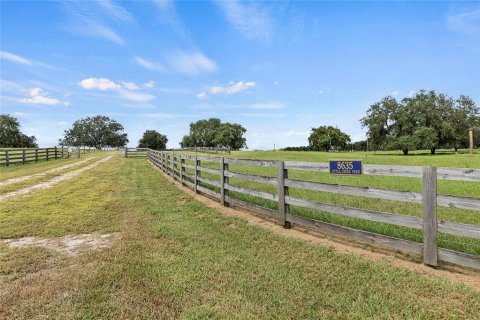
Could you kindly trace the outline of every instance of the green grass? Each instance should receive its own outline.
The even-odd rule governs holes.
[[[389,152],[370,154],[366,157],[364,153],[289,152],[277,151],[255,151],[251,152],[235,152],[225,156],[238,158],[257,159],[325,162],[335,159],[363,159],[367,163],[377,163],[397,165],[426,165],[467,167],[476,168],[480,167],[480,154],[471,155],[449,153],[432,156],[424,154],[407,156],[396,155]],[[423,213],[421,204],[393,201],[304,190],[291,187],[289,191],[291,196],[318,202],[377,211],[417,216],[421,217]],[[366,186],[373,188],[421,192],[422,188],[421,178],[365,175],[359,176],[333,176],[328,173],[320,172],[289,170],[289,178],[300,180],[355,186]],[[423,242],[422,230],[402,227],[360,219],[351,218],[292,206],[292,213],[311,218],[340,225],[418,242]],[[478,182],[438,180],[438,193],[441,194],[480,198],[480,187]],[[444,234],[439,234],[439,246],[445,248],[477,255],[480,255],[480,240]],[[456,222],[476,225],[480,225],[480,215],[478,211],[443,207],[439,206],[437,212],[439,220]],[[257,167],[231,164],[228,169],[234,172],[275,177],[278,174],[276,168]],[[277,193],[277,186],[235,179],[230,179],[231,184],[246,188],[273,193]],[[275,202],[233,192],[229,192],[232,197],[271,209],[278,209]],[[202,161],[202,166],[219,169],[218,163]],[[202,172],[202,176],[219,182],[219,176]],[[215,187],[202,183],[202,186],[218,191]],[[193,161],[186,160],[187,164],[193,165]],[[193,170],[187,169],[187,173],[193,174]]]
[[[451,151],[439,150],[437,155],[430,155],[428,151],[415,151],[410,155],[404,156],[399,152],[371,152],[367,153],[363,152],[306,152],[284,151],[237,151],[223,156],[229,157],[278,160],[301,161],[322,162],[326,162],[330,160],[349,160],[353,159],[358,160],[363,160],[365,164],[401,165],[416,166],[431,166],[446,167],[469,168],[480,168],[480,153],[478,149],[473,156],[468,154],[465,150],[460,150],[459,154]]]
[[[61,183],[53,188],[38,192],[12,200],[0,203],[0,238],[7,238],[29,236],[60,236],[72,233],[107,232],[115,231],[119,226],[112,221],[112,215],[115,215],[116,206],[112,191],[117,187],[111,182],[118,173],[118,159],[98,166],[76,178]]]
[[[82,154],[80,158],[57,159],[46,161],[40,161],[36,163],[28,163],[24,165],[20,164],[17,164],[9,166],[0,166],[0,181],[4,181],[13,178],[39,173],[47,170],[65,165],[71,163],[83,160],[87,157],[94,157],[99,155],[101,153],[93,153],[91,154]]]
[[[192,198],[166,179],[144,160],[116,158],[67,184],[62,184],[38,194],[7,202],[0,210],[0,228],[3,237],[18,235],[43,235],[48,236],[96,231],[119,231],[122,237],[110,249],[56,262],[58,257],[44,249],[15,249],[0,256],[0,281],[16,273],[15,280],[5,281],[2,286],[5,293],[0,299],[5,318],[149,319],[166,318],[193,319],[339,319],[389,318],[442,319],[448,318],[475,319],[480,313],[480,293],[466,287],[390,266],[383,262],[372,262],[358,256],[337,253],[331,249],[273,234],[240,219],[226,216]],[[37,202],[38,213],[35,219],[26,219],[28,202]],[[96,225],[82,223],[87,212],[95,212]],[[3,209],[13,206],[15,210],[3,215]],[[57,263],[54,272],[47,273],[53,262]],[[101,196],[95,203],[93,193]],[[75,208],[81,205],[85,208],[79,212]],[[30,278],[28,288],[23,283]]]

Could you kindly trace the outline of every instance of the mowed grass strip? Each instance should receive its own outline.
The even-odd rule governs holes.
[[[100,156],[94,157],[88,161],[79,164],[72,167],[66,168],[56,171],[42,174],[42,172],[36,173],[43,175],[37,176],[33,175],[29,178],[19,182],[16,182],[5,185],[0,185],[0,194],[4,194],[10,192],[18,190],[38,184],[49,180],[57,176],[80,169],[89,165],[107,156],[108,155],[102,155]],[[63,166],[54,167],[59,168]],[[72,163],[77,163],[76,161]]]
[[[122,238],[111,247],[76,260],[74,265],[59,267],[39,280],[32,280],[37,297],[21,293],[26,291],[25,287],[12,288],[3,305],[9,308],[4,314],[11,318],[144,319],[172,318],[187,319],[340,319],[362,318],[475,319],[480,313],[480,293],[461,285],[396,268],[381,262],[373,262],[354,255],[339,254],[331,249],[273,234],[240,219],[227,216],[197,201],[166,179],[145,160],[116,158],[78,179],[76,190],[67,191],[73,204],[85,203],[91,211],[99,204],[90,200],[89,193],[96,193],[99,198],[107,196],[116,207],[104,206],[107,215],[96,215],[100,224],[105,221],[117,226]],[[61,215],[56,218],[64,222],[50,227],[61,232],[44,231],[39,234],[64,234],[67,223],[77,226],[77,232],[99,229],[92,226],[85,228],[75,220],[83,220],[85,215],[67,211],[73,218],[65,220]],[[38,258],[36,267],[14,266],[1,259],[0,264],[7,264],[4,270],[21,270],[26,273],[35,272],[41,278],[41,270],[48,267],[41,264],[42,258],[52,258],[52,254],[40,249],[36,254]],[[57,205],[52,201],[44,204],[39,211],[47,214],[44,220],[25,222],[17,228],[30,230],[30,234],[37,234],[34,225],[50,225],[48,212]],[[31,252],[24,250],[20,256],[23,264],[32,263]],[[55,199],[59,191],[51,189],[44,192],[42,198]],[[102,189],[102,180],[110,187]],[[13,223],[8,229],[15,234]],[[18,286],[26,283],[16,279]],[[0,215],[2,224],[6,215]],[[42,286],[48,295],[43,294]]]
[[[115,156],[112,160],[102,163],[95,167],[70,180],[64,181],[48,189],[38,191],[28,195],[5,201],[0,203],[0,238],[14,238],[28,236],[61,236],[69,234],[75,234],[95,232],[111,232],[118,229],[118,225],[113,218],[116,213],[116,200],[113,193],[116,188],[114,176],[118,175],[119,157]],[[87,163],[92,164],[95,159]]]
[[[39,173],[58,167],[68,164],[83,160],[88,157],[93,157],[97,156],[101,154],[99,151],[98,153],[82,154],[80,158],[76,158],[54,159],[47,161],[42,160],[36,163],[32,162],[26,163],[25,165],[21,164],[16,164],[8,166],[0,166],[0,181],[4,181],[10,179]]]

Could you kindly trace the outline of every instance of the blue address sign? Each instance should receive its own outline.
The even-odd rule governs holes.
[[[363,166],[362,161],[330,161],[329,165],[330,173],[330,174],[347,175],[359,175],[363,174]]]

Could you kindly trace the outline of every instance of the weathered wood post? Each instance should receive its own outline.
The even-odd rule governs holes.
[[[198,162],[197,155],[195,155],[195,167],[194,172],[195,170],[194,179],[194,190],[197,194],[198,192],[198,172],[197,168],[199,164]]]
[[[10,163],[9,158],[9,150],[5,150],[5,160],[6,166],[9,166],[9,161]]]
[[[58,153],[57,155],[58,150],[57,152],[57,146],[54,147],[55,159],[58,159]]]
[[[221,204],[225,206],[225,160],[223,156],[220,161],[220,198]]]
[[[175,160],[174,152],[172,149],[171,164],[172,176],[175,181],[175,163],[174,158]]]
[[[284,161],[279,161],[277,169],[278,171],[278,207],[279,221],[280,225],[284,226],[284,228],[289,229],[291,228],[291,223],[287,219],[287,214],[289,211],[289,207],[287,203],[286,205],[285,198],[288,193],[288,187],[285,186],[285,179],[288,178],[288,172],[285,168]]]
[[[471,128],[469,130],[469,142],[470,140],[469,148],[469,152],[472,156],[473,155],[474,143],[474,135],[473,130],[475,129]]]
[[[35,162],[38,162],[38,150],[36,147],[35,152]]]
[[[128,156],[128,149],[126,146],[124,149],[124,157],[127,158]]]
[[[182,185],[185,185],[184,182],[185,166],[184,168],[185,163],[185,159],[182,158],[182,156],[180,156],[180,178]]]
[[[22,150],[22,164],[25,164],[26,156],[26,151],[24,150]]]
[[[46,161],[50,160],[49,159],[49,148],[46,148]]]
[[[432,266],[438,266],[438,257],[437,234],[437,218],[436,214],[437,208],[437,167],[423,167],[423,191],[422,195],[423,197],[423,240],[424,244],[423,251],[423,260],[424,264]]]

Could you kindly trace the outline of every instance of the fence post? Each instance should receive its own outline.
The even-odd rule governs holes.
[[[194,190],[197,194],[198,192],[198,187],[197,189],[198,181],[198,169],[197,171],[198,164],[197,155],[195,155],[195,167],[194,184]]]
[[[436,214],[437,208],[437,167],[424,167],[423,170],[423,230],[423,260],[424,264],[432,266],[438,266],[438,257],[437,234],[437,218]]]
[[[22,164],[25,164],[25,159],[26,153],[25,155],[25,150],[22,150]]]
[[[9,166],[9,150],[5,150],[5,156],[6,166]]]
[[[221,158],[220,167],[220,191],[221,195],[220,200],[222,205],[225,206],[225,161],[224,157]]]
[[[175,157],[174,152],[172,149],[171,163],[172,173],[172,177],[175,181],[175,162],[174,164],[175,160],[174,162]]]
[[[35,152],[35,162],[38,162],[38,150],[36,147]]]
[[[49,148],[46,148],[46,161],[50,160],[49,159]]]
[[[180,158],[180,179],[183,186],[184,184],[184,177],[185,169],[184,165],[185,163],[185,159],[181,158],[181,155]]]
[[[54,149],[55,155],[55,159],[58,159],[57,150],[57,146],[55,146]]]
[[[278,164],[278,203],[279,223],[287,229],[291,229],[291,223],[287,220],[286,216],[289,211],[289,206],[285,202],[285,196],[288,195],[288,187],[286,187],[284,183],[286,178],[288,178],[288,172],[285,168],[284,161],[279,161]]]

